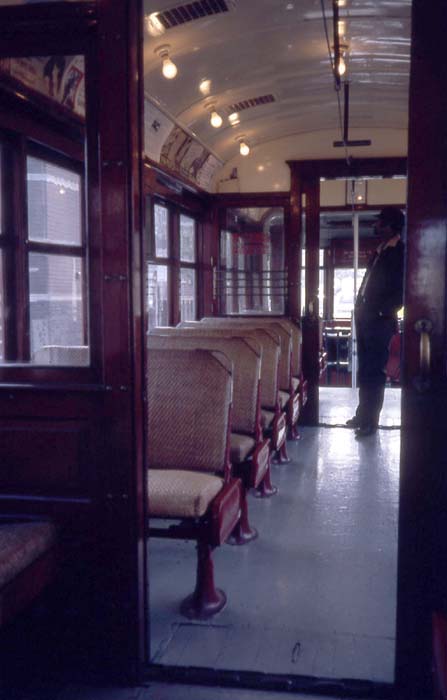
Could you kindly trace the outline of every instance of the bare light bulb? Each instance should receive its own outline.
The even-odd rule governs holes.
[[[236,112],[232,112],[228,117],[229,123],[230,121],[231,126],[235,126],[239,124],[240,122],[239,114]]]
[[[175,63],[167,56],[163,58],[162,72],[165,78],[170,79],[175,78],[178,72],[177,65],[176,67]]]
[[[212,111],[211,114],[210,121],[211,125],[215,128],[217,128],[221,127],[223,122],[222,118],[216,111]]]
[[[248,145],[243,141],[240,142],[240,148],[239,148],[241,156],[246,156],[250,153],[250,149]]]
[[[337,68],[338,75],[341,77],[342,76],[346,73],[346,64],[344,58],[341,56],[340,56]]]
[[[208,96],[211,90],[211,80],[209,79],[204,79],[200,82],[199,87],[199,89],[201,93]]]

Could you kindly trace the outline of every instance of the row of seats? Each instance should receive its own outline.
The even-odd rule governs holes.
[[[285,436],[298,438],[297,425],[301,407],[305,403],[307,386],[301,371],[301,330],[288,319],[221,319],[211,318],[173,328],[156,328],[148,335],[148,431],[150,536],[189,538],[197,540],[198,558],[196,589],[181,605],[182,613],[191,618],[206,618],[218,612],[226,602],[225,594],[214,586],[212,550],[227,541],[240,545],[250,542],[258,535],[248,518],[247,493],[253,488],[259,497],[272,497],[277,491],[271,482],[270,469],[272,457],[278,462],[288,461]]]

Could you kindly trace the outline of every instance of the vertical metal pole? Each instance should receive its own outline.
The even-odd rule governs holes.
[[[354,293],[354,302],[357,296],[358,255],[359,253],[359,212],[353,212],[353,257],[354,279],[353,287]],[[352,312],[351,321],[351,361],[352,383],[352,388],[356,389],[357,356],[355,324],[354,321],[354,312]]]

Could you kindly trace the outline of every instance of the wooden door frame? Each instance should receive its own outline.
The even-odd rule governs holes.
[[[407,229],[405,288],[404,346],[401,467],[399,511],[397,636],[396,653],[396,683],[402,698],[422,698],[435,697],[432,686],[432,614],[437,611],[447,615],[447,556],[445,543],[447,487],[447,453],[445,437],[445,408],[447,391],[446,342],[447,333],[446,272],[447,242],[447,57],[444,46],[447,29],[447,6],[444,0],[431,0],[429,9],[423,0],[413,0],[409,122]],[[430,332],[431,356],[429,371],[425,373],[421,364],[421,340],[415,324],[421,319],[428,319],[433,326]]]
[[[308,381],[308,400],[303,412],[301,420],[304,425],[318,425],[319,408],[318,393],[320,368],[318,355],[319,351],[319,338],[318,305],[314,302],[318,298],[319,276],[320,181],[321,178],[360,178],[370,176],[390,177],[394,175],[406,175],[406,158],[400,157],[350,159],[349,163],[344,159],[308,160],[287,160],[291,172],[290,207],[290,219],[289,228],[286,234],[288,242],[288,301],[289,315],[296,318],[301,318],[301,252],[303,245],[303,217],[306,234],[306,299],[313,303],[313,311],[302,316],[303,332],[303,370]],[[365,207],[355,207],[359,211],[363,211]]]

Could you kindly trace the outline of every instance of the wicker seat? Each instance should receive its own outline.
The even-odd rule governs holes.
[[[210,323],[224,325],[230,323],[236,328],[245,326],[267,329],[276,334],[280,338],[281,348],[278,382],[279,390],[289,394],[288,400],[285,404],[281,403],[281,408],[286,411],[289,434],[292,439],[299,439],[297,425],[301,408],[307,400],[307,382],[302,381],[301,370],[301,347],[302,343],[301,330],[297,324],[287,318],[279,317],[264,317],[240,317],[206,318],[201,321],[206,324]],[[296,384],[297,379],[300,383]]]
[[[44,588],[53,580],[56,573],[56,528],[51,522],[5,522],[0,525],[0,624],[5,624],[41,593]]]
[[[192,471],[178,470],[165,470],[149,469],[148,476],[149,512],[152,517],[189,518],[201,518],[207,511],[211,503],[223,487],[223,480],[216,476]]]
[[[225,331],[204,328],[199,324],[192,328],[158,329],[148,335],[148,348],[169,348],[190,349],[197,348],[223,351],[233,364],[233,406],[231,424],[232,431],[230,457],[236,472],[242,479],[246,489],[256,488],[261,496],[270,496],[276,493],[276,488],[272,486],[270,479],[270,458],[269,441],[263,437],[260,422],[260,380],[262,353],[262,347],[255,338],[240,336],[228,337]],[[243,511],[241,519],[241,530],[244,534],[244,542],[255,536],[255,532],[248,523],[248,515],[243,504]]]
[[[230,457],[232,464],[241,464],[245,462],[256,446],[256,442],[252,437],[232,432],[230,438]]]
[[[267,411],[263,409],[261,412],[261,421],[262,427],[264,430],[268,430],[272,426],[275,416],[274,412],[268,411]]]
[[[226,595],[215,587],[212,558],[212,550],[225,541],[238,526],[241,512],[242,486],[240,480],[233,478],[229,458],[230,417],[232,393],[232,365],[224,355],[204,350],[149,349],[148,354],[148,478],[149,536],[196,539],[198,550],[197,577],[195,591],[182,602],[181,611],[187,617],[200,619],[209,617],[221,610],[226,601]]]
[[[281,387],[287,388],[287,378],[290,372],[290,345],[282,353],[282,344],[281,335],[285,330],[272,324],[263,327],[263,323],[257,319],[233,318],[203,318],[200,324],[207,328],[218,328],[233,333],[242,333],[256,339],[262,346],[261,393],[261,408],[275,412],[275,419],[270,432],[266,434],[271,437],[272,447],[274,454],[274,461],[285,462],[290,461],[287,455],[286,438],[286,415],[281,409],[278,392]]]
[[[281,409],[284,410],[288,403],[290,399],[290,394],[284,391],[279,391],[279,400]]]

